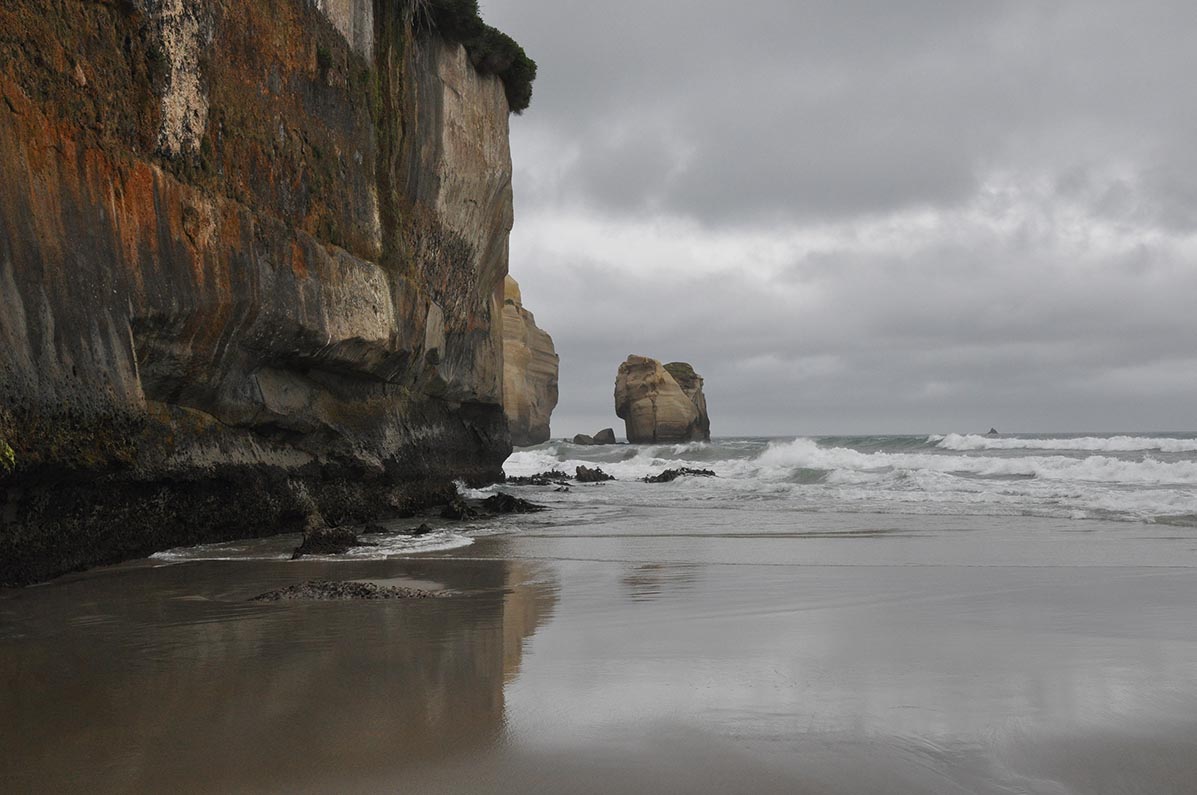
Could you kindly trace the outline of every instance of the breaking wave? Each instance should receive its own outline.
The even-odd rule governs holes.
[[[289,560],[296,542],[294,536],[287,536],[178,548],[156,553],[150,556],[151,560],[167,563],[203,561]],[[326,558],[322,556],[305,556],[304,560],[367,560],[450,550],[465,547],[474,543],[474,537],[453,531],[442,530],[416,537],[399,534],[364,537],[372,546],[356,547],[341,555]]]
[[[1043,438],[993,437],[973,434],[965,435],[952,433],[945,435],[933,435],[926,440],[941,449],[955,451],[1008,450],[1028,450],[1122,452],[1157,451],[1168,453],[1197,452],[1197,439],[1133,436]]]
[[[1003,477],[1022,476],[1054,480],[1138,484],[1197,484],[1197,461],[1159,461],[1149,458],[1138,460],[1096,455],[1080,458],[1065,456],[1034,456],[1012,457],[956,456],[928,453],[910,453],[862,452],[842,447],[824,448],[812,439],[798,439],[788,443],[771,445],[757,460],[764,467],[797,467],[839,470],[873,471],[889,469],[915,470]]]
[[[852,511],[981,515],[1019,515],[1197,525],[1197,438],[1138,436],[1022,438],[949,434],[941,436],[873,436],[778,439],[724,439],[704,444],[583,447],[562,441],[518,451],[509,458],[504,469],[510,475],[528,475],[556,468],[571,473],[578,465],[599,466],[618,480],[601,489],[575,488],[569,499],[616,505],[635,501],[643,504],[705,501],[784,500],[800,511]],[[679,466],[714,470],[717,479],[681,479],[666,486],[638,483],[644,476]]]

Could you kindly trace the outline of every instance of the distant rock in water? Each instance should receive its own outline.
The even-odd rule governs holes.
[[[995,428],[991,427],[991,428],[986,435],[989,436],[996,436],[1000,435],[998,431]]]
[[[687,476],[694,477],[716,477],[716,473],[710,470],[702,469],[680,468],[678,469],[668,469],[655,476],[647,476],[642,480],[646,483],[664,483],[671,482],[681,477]]]
[[[513,445],[528,446],[546,442],[550,437],[550,417],[558,401],[558,376],[559,358],[550,335],[536,326],[534,316],[523,307],[521,291],[515,279],[507,275],[505,282],[503,318],[503,401]]]
[[[576,468],[576,481],[583,483],[596,483],[614,480],[615,478],[609,475],[599,468],[591,468],[583,465]]]
[[[664,365],[652,358],[633,355],[620,365],[615,388],[615,405],[617,416],[625,420],[627,439],[634,444],[669,442],[708,441],[710,437],[710,423],[703,388],[703,380],[688,363],[675,362]]]
[[[328,601],[353,600],[382,600],[436,598],[452,595],[447,592],[396,586],[382,586],[369,582],[313,580],[307,582],[273,590],[255,597],[251,601],[271,602],[305,600]]]
[[[573,437],[572,442],[573,444],[585,446],[606,445],[616,444],[617,440],[613,429],[609,428],[600,431],[592,436],[584,434],[578,434]]]
[[[369,543],[361,541],[350,527],[337,527],[331,528],[321,527],[305,532],[301,545],[295,549],[291,559],[295,560],[308,555],[334,555],[343,554],[353,548],[361,546],[373,546]]]

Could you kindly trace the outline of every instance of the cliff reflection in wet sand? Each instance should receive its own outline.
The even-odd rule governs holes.
[[[388,778],[400,770],[494,743],[504,728],[504,685],[520,668],[522,644],[550,614],[556,601],[554,586],[530,583],[534,572],[528,564],[501,562],[376,561],[358,564],[305,564],[301,576],[432,582],[463,593],[460,597],[389,602],[256,604],[245,600],[266,589],[296,581],[298,568],[274,564],[206,563],[112,571],[9,595],[0,604],[0,737],[7,759],[0,781],[3,791],[333,791],[349,777]]]

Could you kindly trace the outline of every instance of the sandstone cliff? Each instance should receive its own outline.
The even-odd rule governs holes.
[[[0,12],[0,353],[0,583],[26,582],[85,565],[143,554],[167,546],[285,530],[317,511],[331,523],[362,521],[434,499],[457,477],[479,482],[496,478],[511,447],[502,410],[501,305],[512,215],[507,101],[501,80],[477,73],[463,48],[413,25],[406,3],[377,0],[128,0],[122,2],[6,0]]]
[[[705,398],[702,390],[703,380],[689,364],[677,362],[663,365],[657,360],[632,354],[619,368],[615,389],[616,415],[625,420],[627,439],[632,443],[703,441],[710,439],[710,425]]]
[[[549,334],[537,327],[532,313],[523,308],[519,284],[509,275],[505,281],[505,301],[503,311],[503,401],[513,444],[520,446],[536,445],[550,438],[550,416],[558,401],[558,358]]]

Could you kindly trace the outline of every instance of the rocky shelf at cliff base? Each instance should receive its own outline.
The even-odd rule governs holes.
[[[512,206],[506,86],[459,45],[412,19],[413,3],[375,0],[181,0],[48,4],[34,0],[5,0],[0,12],[0,386],[0,584],[18,584],[180,545],[299,530],[316,513],[333,525],[355,525],[450,499],[455,478],[477,486],[497,480],[511,447],[503,405],[503,292]]]
[[[675,362],[663,365],[657,360],[645,356],[631,355],[618,369],[614,395],[616,415],[625,420],[627,440],[634,444],[648,444],[670,442],[710,441],[710,424],[702,379],[689,363]]]

